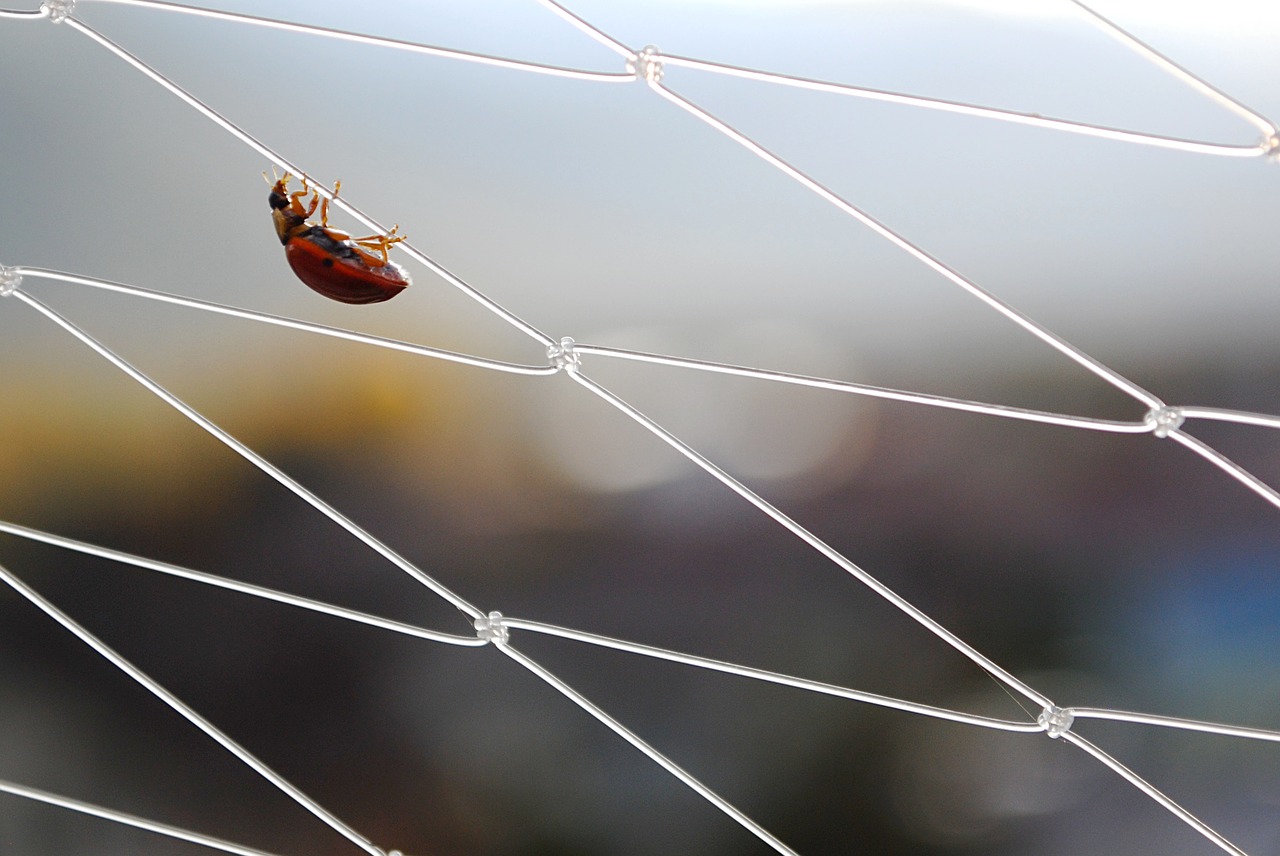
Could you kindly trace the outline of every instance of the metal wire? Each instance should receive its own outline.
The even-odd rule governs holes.
[[[282,471],[108,349],[61,315],[21,290],[12,295],[36,310],[94,351],[229,448],[240,455],[417,581],[472,618],[482,616],[481,611],[425,573]]]
[[[642,76],[656,94],[728,137],[1061,353],[1148,408],[1148,417],[1139,422],[1100,420],[944,398],[767,370],[596,346],[577,346],[573,359],[548,366],[529,366],[485,359],[45,269],[21,267],[0,272],[59,280],[494,370],[541,376],[567,367],[570,379],[612,404],[992,675],[1045,709],[1082,718],[1102,718],[1264,740],[1280,740],[1278,732],[1084,707],[1063,709],[995,664],[619,397],[581,373],[576,354],[582,353],[761,379],[997,416],[1093,430],[1164,435],[1203,457],[1280,508],[1280,493],[1175,424],[1166,428],[1150,415],[1175,410],[1182,416],[1280,428],[1280,417],[1194,407],[1168,408],[1154,395],[1033,321],[777,155],[662,82],[662,63],[766,82],[882,100],[1199,153],[1253,156],[1272,153],[1277,146],[1275,125],[1076,0],[1071,0],[1111,35],[1188,86],[1249,121],[1263,132],[1263,142],[1247,146],[1182,140],[959,103],[788,76],[629,48],[554,0],[539,0],[542,6],[628,62],[627,72],[599,72],[538,64],[264,18],[148,0],[92,0],[200,16],[522,71],[594,82],[625,82]],[[18,289],[14,294],[214,436],[470,617],[481,618],[483,613],[422,572],[47,306]],[[979,726],[1014,731],[1046,731],[1045,722],[1021,723],[978,717],[533,622],[507,619],[506,626],[542,633]],[[488,640],[441,634],[197,572],[1,524],[0,530],[293,605],[451,644],[486,645]],[[543,679],[778,851],[791,850],[552,674],[502,640],[495,643],[502,652]],[[42,7],[36,11],[0,10],[6,19],[54,18],[96,41],[282,169],[299,174],[301,170],[124,49],[77,18]],[[192,712],[1,567],[0,578],[272,781],[279,779]],[[1237,855],[1241,850],[1104,751],[1067,728],[1049,731],[1094,756],[1222,849]],[[554,348],[554,339],[505,309],[412,246],[400,244],[408,255],[544,346]],[[382,853],[282,780],[276,784],[368,853]],[[327,188],[313,183],[318,192],[372,230],[386,229]],[[1,789],[40,800],[36,791],[15,786]]]
[[[156,572],[269,600],[431,641],[469,647],[481,646],[487,643],[474,635],[462,636],[435,631],[244,582],[182,567],[56,535],[27,527],[0,521],[0,532]]]
[[[371,843],[197,713],[193,709],[81,626],[4,567],[0,565],[0,580],[80,639],[84,643],[162,701],[278,789],[331,828],[373,856],[385,856],[382,851]]]
[[[1264,126],[1265,137],[1260,141],[1248,144],[1214,143],[1133,131],[1089,123],[1056,118],[971,104],[769,72],[694,58],[660,53],[656,56],[664,65],[681,67],[759,82],[933,110],[1082,135],[1123,143],[1131,143],[1200,154],[1234,157],[1258,157],[1271,152],[1269,125]]]
[[[236,844],[166,824],[147,819],[7,781],[0,780],[0,792],[6,793],[132,827],[239,856],[277,856],[270,853]]]

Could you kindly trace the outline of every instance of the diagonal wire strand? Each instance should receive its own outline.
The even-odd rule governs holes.
[[[1177,150],[1190,153],[1237,157],[1256,157],[1268,154],[1273,150],[1270,135],[1274,130],[1266,122],[1263,141],[1246,145],[1208,142],[1128,130],[1079,121],[1047,117],[1041,115],[827,81],[777,73],[659,52],[653,56],[665,65],[681,67],[754,81],[774,84],[813,91],[922,108],[1093,137],[1108,140]]]
[[[629,59],[636,59],[636,53],[622,43],[571,11],[565,6],[553,0],[537,0],[541,5],[592,39],[620,56]]]
[[[1106,17],[1081,0],[1068,0],[1093,23],[1151,63],[1165,71],[1190,88],[1204,95],[1257,127],[1265,137],[1264,144],[1269,147],[1275,144],[1276,126],[1268,119],[1174,61]]]
[[[196,7],[157,0],[78,0],[79,4],[99,3],[132,6],[236,23],[248,24],[260,27],[421,54],[508,69],[584,81],[618,83],[629,83],[634,77],[626,72],[604,72],[549,65],[418,43],[392,38],[353,33],[348,31],[269,18],[261,16]]]
[[[275,165],[289,173],[304,175],[304,171],[283,157],[122,47],[74,17],[68,17],[65,23],[101,45],[208,118]],[[402,241],[397,244],[407,255],[508,323],[547,347],[552,341],[548,336],[463,280],[407,241]],[[322,184],[312,180],[309,185],[332,203],[375,232],[386,233],[386,228]]]
[[[190,569],[9,523],[0,520],[0,532],[160,573],[348,620],[432,641],[462,646],[480,646],[487,643],[474,635],[462,636],[435,631],[248,583]]]
[[[12,294],[52,321],[233,451],[240,455],[414,579],[473,619],[482,615],[480,610],[421,570],[353,522],[339,511],[185,403],[59,314],[20,289]]]
[[[841,697],[942,719],[1013,732],[1042,732],[1041,724],[998,719],[930,706],[723,661],[650,646],[537,621],[504,616],[503,623],[509,628],[544,634],[588,644]],[[431,641],[470,647],[481,647],[488,642],[476,636],[459,636],[426,629],[244,582],[194,570],[11,523],[0,521],[0,532],[121,563],[310,610]],[[1226,736],[1280,742],[1280,731],[1129,711],[1084,707],[1065,708],[1077,719],[1089,718],[1138,723]]]
[[[591,344],[575,343],[573,349],[579,353],[764,380],[871,397],[1040,423],[1114,433],[1150,433],[1153,429],[1151,423],[1090,418],[973,401],[777,371]]]
[[[779,371],[587,343],[574,344],[579,353],[771,381],[1013,419],[1114,433],[1149,433],[1154,429],[1150,421],[1111,420],[1027,409]],[[551,364],[528,365],[486,358],[311,322],[62,271],[19,265],[5,268],[10,274],[66,282],[151,300],[443,360],[508,373],[536,376],[554,375],[559,369]],[[1280,429],[1280,416],[1200,406],[1181,406],[1173,408],[1185,418],[1223,421]]]
[[[1206,443],[1179,429],[1168,432],[1168,438],[1178,443],[1204,458],[1230,476],[1278,508],[1280,508],[1280,492],[1268,485],[1256,476]]]
[[[553,375],[558,370],[549,364],[527,365],[473,356],[364,333],[236,307],[75,274],[34,267],[14,266],[6,269],[14,274],[70,283],[233,317],[250,320],[466,365],[522,375]]]
[[[944,720],[1009,732],[1041,732],[1045,729],[1039,723],[998,719],[903,700],[713,659],[626,641],[545,623],[503,616],[502,622],[506,627],[554,636],[584,643],[710,670],[801,689]]]
[[[238,856],[275,856],[270,853],[136,816],[0,779],[0,792],[6,793],[165,836],[185,841]]]
[[[0,565],[0,581],[5,583],[144,688],[150,692],[294,801],[334,830],[373,856],[386,856],[383,852],[280,775],[201,716],[193,709],[81,626],[5,568]]]
[[[1085,707],[1072,707],[1067,709],[1076,719],[1089,718],[1120,722],[1126,722],[1199,732],[1217,735],[1274,742],[1280,742],[1280,730],[1262,729],[1137,712]]]
[[[556,676],[505,641],[494,641],[498,650],[558,691],[717,808],[779,853],[789,856],[800,856],[753,820],[630,730]]]
[[[1052,701],[1020,680],[991,660],[806,529],[728,473],[635,408],[577,370],[570,370],[568,376],[644,427],[832,562],[987,672],[1043,708],[1052,707]]]
[[[1059,736],[1095,758],[1221,849],[1235,856],[1249,856],[1245,852],[1179,804],[1101,748],[1072,731],[1068,730]]]
[[[1108,383],[1152,409],[1164,406],[1159,398],[1087,354],[976,284],[814,179],[724,121],[657,81],[649,80],[649,87],[669,102],[713,128],[779,170],[931,269],[938,273],[1029,333]]]
[[[659,94],[731,137],[801,183],[838,206],[949,279],[977,296],[994,309],[1012,320],[1094,373],[1146,404],[1154,410],[1164,406],[1158,399],[1053,335],[955,272],[851,205],[815,181],[732,128],[663,86],[655,79],[648,82]],[[192,106],[230,131],[283,168],[290,169],[288,164],[214,112],[127,53],[74,18],[68,18],[72,26],[99,42],[188,102]],[[603,388],[584,378],[576,371],[570,371],[570,377],[589,388],[598,395],[618,407],[689,457],[749,500],[753,494],[741,485],[721,477],[727,475],[652,422]],[[201,417],[160,389],[125,363],[49,310],[25,294],[18,294],[20,298],[48,316],[139,381],[208,430]],[[1239,113],[1247,118],[1253,115],[1253,121],[1262,119],[1241,105],[1169,61],[1100,16],[1095,16],[1122,37],[1155,61],[1163,61],[1169,70],[1187,76],[1184,81],[1193,84],[1199,82],[1201,91],[1221,96],[1228,105],[1235,104]],[[488,306],[511,323],[545,344],[551,343],[546,336],[496,305],[412,248],[407,248],[411,255]],[[551,0],[539,0],[546,6],[605,46],[631,60],[638,58],[634,52]],[[1248,484],[1252,476],[1203,444],[1175,429],[1168,435],[1211,460],[1235,477]],[[1233,846],[1157,791],[1147,786],[1142,788],[1164,805],[1229,852],[1239,852]],[[1095,755],[1135,784],[1143,781],[1087,742],[1067,732],[1066,736],[1073,742]],[[856,567],[833,551],[805,530],[791,530],[848,570]],[[753,502],[772,517],[786,525],[787,518],[757,497]],[[377,224],[360,213],[339,201],[338,205],[372,228],[380,228]],[[1014,680],[1010,685],[1021,691],[1030,690]],[[900,604],[891,597],[885,596],[901,608],[915,609],[908,604]],[[1035,694],[1028,696],[1038,701],[1047,701]],[[1001,670],[992,674],[1012,678]],[[1269,122],[1261,128],[1274,130]],[[1077,3],[1090,14],[1095,14],[1082,4]],[[515,656],[513,651],[503,649],[510,656]],[[573,692],[566,685],[561,691]],[[215,437],[223,439],[217,432],[215,425]],[[980,660],[974,660],[980,665],[987,666]],[[853,574],[866,582],[860,574]],[[10,18],[16,15],[5,12]],[[326,194],[330,193],[324,188],[320,188]]]
[[[808,78],[672,54],[655,54],[664,64],[786,86],[944,111],[1119,141],[1174,149],[1201,154],[1249,157],[1271,154],[1280,143],[1275,137],[1276,127],[1268,119],[1178,64],[1078,0],[1070,0],[1096,25],[1141,56],[1263,131],[1263,140],[1250,145],[1215,143],[1166,136],[986,106]],[[630,71],[610,72],[550,65],[264,17],[153,0],[80,0],[144,8],[251,25],[507,69],[592,82],[627,83],[635,78]],[[538,0],[544,7],[610,50],[628,59],[635,59],[635,52],[553,0]],[[36,10],[0,10],[0,17],[36,19],[48,16],[44,8]]]
[[[1190,406],[1179,406],[1174,409],[1185,417],[1228,422],[1280,429],[1280,416],[1271,415],[1217,408]]]
[[[597,646],[793,687],[951,721],[1014,732],[1037,732],[1045,730],[1039,723],[996,719],[917,703],[723,661],[637,643],[536,621],[504,616],[503,624],[510,628],[539,633]],[[0,532],[121,563],[309,610],[432,641],[469,647],[482,647],[488,641],[475,636],[459,636],[437,632],[322,602],[108,548],[0,520]],[[1280,742],[1280,731],[1136,712],[1084,707],[1065,708],[1077,719],[1089,718],[1138,723],[1226,736]]]

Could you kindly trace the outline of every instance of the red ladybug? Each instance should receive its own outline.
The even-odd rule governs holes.
[[[388,259],[389,247],[405,239],[394,228],[386,234],[354,239],[343,232],[327,227],[328,200],[310,189],[304,175],[301,190],[291,193],[286,189],[290,174],[286,174],[273,184],[269,199],[274,224],[290,266],[299,279],[318,293],[337,301],[353,304],[375,303],[388,300],[402,291],[411,281],[406,269]],[[320,207],[321,225],[315,225],[306,221]],[[305,206],[301,200],[308,195],[312,197]],[[340,182],[335,182],[335,198],[340,188]]]

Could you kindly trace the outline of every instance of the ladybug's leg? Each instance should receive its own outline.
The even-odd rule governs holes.
[[[290,206],[290,211],[304,220],[308,219],[315,211],[319,201],[319,196],[312,191],[307,184],[304,177],[303,185],[303,189],[289,194]],[[310,193],[312,197],[309,204],[304,206],[300,199]]]
[[[329,227],[327,221],[330,198],[324,198],[320,203],[321,225],[329,237],[337,241],[347,241],[350,237],[349,233]],[[340,180],[336,180],[334,187],[334,193],[331,199],[337,199],[341,186]]]
[[[320,202],[321,222],[322,227],[328,229],[327,221],[330,198],[325,198]],[[340,180],[335,180],[334,191],[332,198],[336,200],[339,194],[341,185]],[[311,209],[308,213],[308,217],[314,211],[315,205],[315,200],[313,200]],[[319,200],[319,193],[315,196]]]
[[[391,245],[405,240],[405,236],[397,234],[398,224],[385,235],[381,235],[352,239],[363,259],[372,266],[385,266],[389,261],[389,249]],[[363,250],[375,250],[379,253],[380,258],[375,257]]]

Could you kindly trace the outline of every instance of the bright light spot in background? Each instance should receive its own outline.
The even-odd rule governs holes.
[[[779,384],[674,368],[643,366],[643,387],[632,397],[629,384],[614,389],[664,426],[679,423],[674,433],[735,476],[747,479],[781,480],[805,478],[816,488],[847,477],[858,470],[873,443],[875,402]],[[535,444],[559,476],[585,490],[600,492],[622,492],[653,488],[694,473],[693,465],[663,442],[638,431],[618,431],[618,415],[587,396],[556,397],[543,395],[529,404],[541,412]],[[799,358],[807,374],[836,378],[856,375],[845,347],[808,329],[778,321],[743,322],[718,335],[710,347],[714,353],[744,355],[743,363],[774,367]],[[611,331],[592,339],[616,347],[680,354],[690,350],[680,337],[651,330]]]
[[[1044,739],[1011,739],[1011,735],[978,728],[941,730],[936,722],[916,718],[904,723],[891,742],[895,769],[887,786],[897,812],[919,840],[947,847],[979,846],[989,844],[1002,827],[1021,818],[1052,815],[1067,816],[1109,780],[1105,767],[1072,758],[1065,763],[1058,743]],[[943,702],[950,707],[1000,718],[1012,716],[1009,699],[988,693],[956,696]],[[1060,672],[1034,676],[1035,686],[1048,684],[1060,687],[1063,697],[1096,698],[1102,690],[1084,675]],[[1118,735],[1109,749],[1122,754],[1134,744],[1133,733]]]

